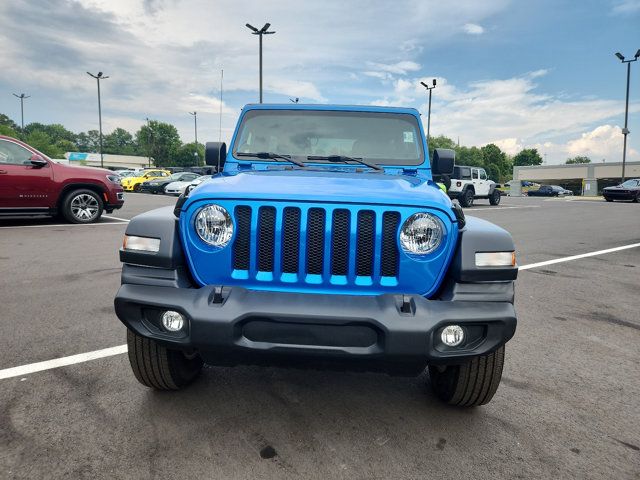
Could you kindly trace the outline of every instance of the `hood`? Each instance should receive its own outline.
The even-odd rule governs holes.
[[[451,216],[451,201],[435,183],[423,177],[410,175],[396,175],[381,173],[354,173],[327,169],[325,170],[281,170],[244,172],[231,175],[221,175],[205,181],[193,190],[184,206],[184,210],[195,201],[206,199],[232,199],[237,198],[257,200],[261,199],[291,201],[304,201],[411,206],[439,208]]]
[[[105,175],[117,175],[115,172],[107,169],[97,167],[93,167],[72,165],[68,164],[56,163],[57,168],[68,169],[76,173],[80,173],[90,176],[90,173],[101,177]]]

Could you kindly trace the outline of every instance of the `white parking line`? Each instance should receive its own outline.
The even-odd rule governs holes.
[[[117,225],[124,225],[130,222],[129,220],[123,221],[126,219],[117,219],[114,217],[104,217],[116,220],[118,220],[113,222],[105,222],[85,224],[74,224],[70,223],[62,224],[52,224],[30,225],[8,226],[0,226],[0,230],[5,229],[35,228],[67,227],[90,227],[94,226]]]
[[[529,205],[525,206],[501,206],[485,207],[477,208],[473,207],[465,211],[472,213],[475,211],[486,210],[492,210],[494,211],[499,210],[510,209],[533,208],[540,208],[540,205]]]
[[[50,360],[30,364],[6,369],[0,371],[0,379],[5,379],[20,376],[22,376],[41,371],[79,363],[120,354],[127,352],[127,344],[104,349]]]
[[[640,243],[633,244],[597,251],[555,259],[540,262],[526,265],[519,267],[519,270],[526,270],[554,264],[566,262],[600,255],[611,253],[628,249],[640,247]]]
[[[103,215],[103,218],[118,220],[124,222],[129,223],[130,221],[130,219],[127,219],[118,217]]]
[[[126,343],[118,346],[90,352],[79,354],[21,366],[0,370],[0,380],[26,375],[37,372],[85,362],[93,360],[126,353],[128,351]],[[576,255],[530,264],[524,265],[519,267],[520,270],[526,270],[536,268],[553,264],[567,262],[576,260],[615,252],[640,247],[640,243],[637,243],[628,245]]]

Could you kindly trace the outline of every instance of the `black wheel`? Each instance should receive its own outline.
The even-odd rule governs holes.
[[[638,203],[640,200],[640,193],[639,193],[633,198],[632,202],[634,203]]]
[[[490,354],[473,358],[470,362],[460,365],[438,366],[429,366],[429,372],[432,389],[439,399],[451,405],[466,407],[472,407],[487,404],[493,397],[500,383],[503,368],[505,348],[503,346]]]
[[[495,189],[489,198],[490,205],[499,205],[501,199],[501,195],[499,190]]]
[[[145,386],[159,390],[177,390],[189,384],[200,374],[203,364],[202,359],[196,354],[189,356],[180,351],[168,349],[153,340],[142,337],[128,329],[127,334],[128,355],[131,367],[137,380]]]
[[[135,192],[140,192],[141,188],[141,183],[140,185],[139,183],[134,185],[133,190]]]
[[[466,208],[469,207],[473,205],[474,197],[474,192],[472,189],[468,188],[462,194],[459,198],[459,202],[461,206]]]
[[[608,197],[604,197],[607,202],[612,202],[613,200],[613,199]]]
[[[99,194],[91,190],[83,189],[80,189],[69,192],[65,197],[61,206],[61,213],[66,220],[72,223],[80,224],[96,222],[102,215],[104,206],[103,202]]]

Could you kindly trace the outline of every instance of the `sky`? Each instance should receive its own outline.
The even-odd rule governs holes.
[[[194,141],[193,118],[188,112],[198,111],[198,141],[229,140],[243,104],[258,102],[258,40],[244,25],[248,22],[259,28],[268,21],[276,33],[264,38],[264,101],[282,103],[298,97],[301,103],[325,103],[408,106],[419,109],[426,127],[427,95],[419,81],[438,80],[432,99],[431,135],[446,135],[467,146],[495,143],[512,156],[523,148],[537,148],[548,164],[563,163],[569,156],[586,155],[597,161],[621,161],[626,69],[614,55],[617,50],[630,59],[640,47],[640,0],[459,0],[451,3],[438,0],[250,0],[0,0],[0,111],[20,123],[20,102],[11,93],[26,93],[25,122],[59,123],[76,132],[98,128],[96,81],[85,73],[101,71],[110,78],[101,83],[104,133],[119,127],[135,132],[147,117],[175,124],[184,142]],[[632,64],[628,159],[640,161],[640,61]],[[220,104],[221,71],[225,71]]]

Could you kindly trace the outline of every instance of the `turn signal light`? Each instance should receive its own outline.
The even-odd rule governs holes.
[[[123,249],[133,251],[141,251],[155,253],[159,252],[160,243],[160,239],[154,238],[144,237],[125,235],[123,241]]]
[[[507,266],[516,267],[516,257],[515,252],[511,252],[477,252],[475,255],[475,262],[477,267],[503,267]]]

